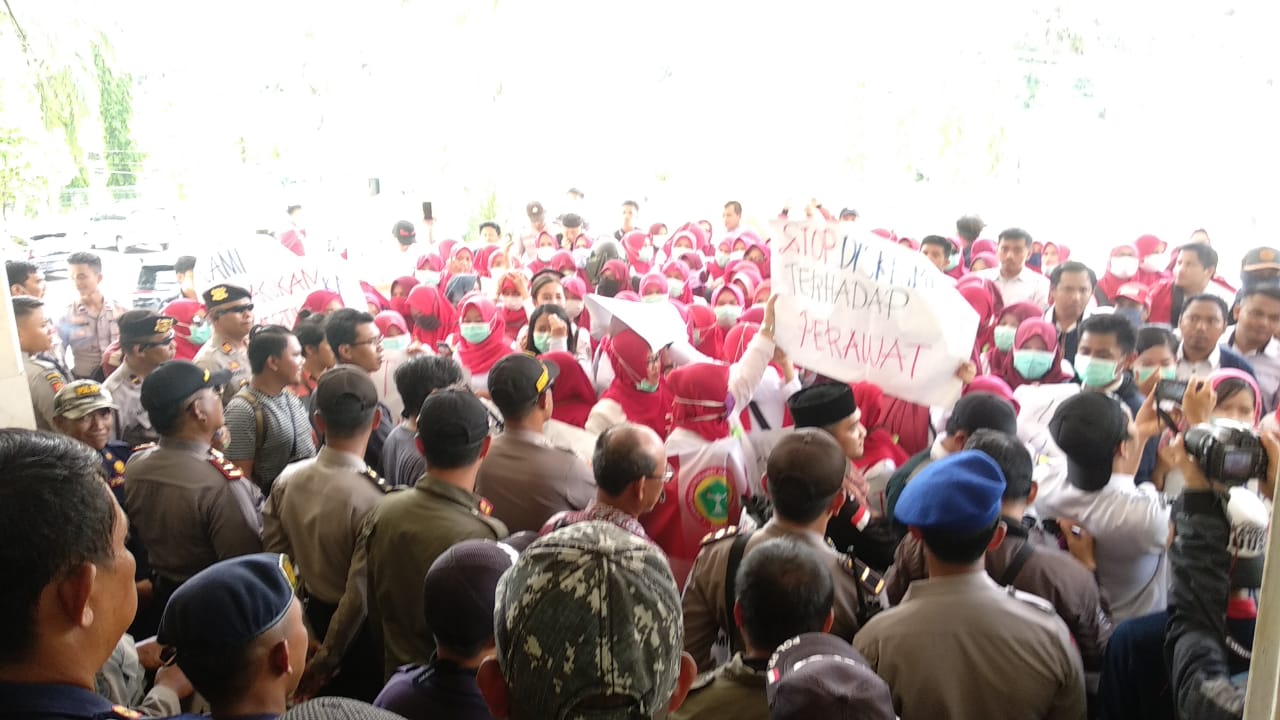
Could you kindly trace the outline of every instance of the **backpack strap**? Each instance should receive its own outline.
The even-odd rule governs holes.
[[[757,426],[759,430],[771,430],[771,426],[765,419],[756,402],[753,400],[747,405]]]
[[[1021,545],[998,582],[1002,586],[1011,586],[1027,561],[1034,551],[1034,544],[1028,539]]]
[[[737,634],[735,630],[736,624],[734,620],[734,607],[736,600],[736,575],[744,555],[747,544],[752,534],[748,532],[736,536],[730,549],[726,568],[725,589],[725,623],[726,635],[730,640],[730,650],[733,651]]]
[[[255,421],[255,437],[254,460],[258,460],[265,443],[265,418],[258,397],[250,391],[249,386],[245,385],[232,397],[244,399],[253,410]]]

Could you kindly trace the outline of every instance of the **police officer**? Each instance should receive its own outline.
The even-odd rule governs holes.
[[[28,296],[19,296],[12,299],[20,349],[23,353],[24,369],[27,378],[37,429],[53,430],[54,397],[65,385],[66,379],[51,362],[36,357],[52,348],[52,341],[45,319],[42,300]]]
[[[67,718],[136,720],[140,715],[94,693],[95,674],[107,661],[133,617],[137,600],[134,582],[134,561],[125,544],[129,524],[117,502],[99,478],[100,455],[72,438],[52,433],[10,429],[0,430],[0,482],[0,565],[8,573],[0,591],[0,641],[0,715],[18,718]]]
[[[355,366],[342,364],[322,374],[311,397],[315,408],[315,424],[327,440],[316,457],[292,463],[277,477],[263,511],[265,549],[298,558],[307,594],[306,612],[311,629],[324,644],[316,659],[325,663],[338,647],[336,660],[344,658],[341,651],[347,648],[344,671],[328,686],[328,693],[373,700],[382,685],[381,659],[368,632],[362,630],[367,606],[367,587],[346,582],[353,570],[357,576],[363,574],[366,557],[355,550],[365,518],[382,499],[387,483],[368,467],[363,458],[372,428],[381,421],[376,387],[367,372]]]
[[[492,505],[474,492],[476,475],[490,444],[489,414],[483,403],[467,390],[440,390],[426,398],[419,415],[418,444],[426,460],[426,472],[413,489],[387,496],[368,517],[361,540],[366,546],[370,615],[379,618],[384,645],[384,678],[402,664],[428,662],[434,647],[431,629],[425,625],[422,592],[405,592],[405,588],[420,587],[431,564],[447,548],[466,539],[502,539],[508,535],[504,524],[490,516]],[[314,661],[307,674],[323,672],[325,668]]]
[[[158,445],[137,449],[126,465],[125,496],[129,517],[149,551],[158,602],[163,603],[178,585],[218,560],[261,551],[260,491],[210,445],[223,423],[223,411],[218,389],[229,380],[226,370],[213,373],[186,361],[171,361],[160,366],[143,381],[141,401],[160,437]]]
[[[767,465],[767,485],[774,502],[774,516],[759,530],[746,535],[731,527],[707,537],[697,555],[683,595],[685,646],[703,673],[713,667],[712,648],[718,632],[725,634],[734,652],[744,647],[732,617],[737,569],[743,556],[765,541],[776,538],[792,538],[813,549],[832,576],[835,589],[833,634],[849,640],[858,628],[857,614],[861,592],[849,559],[829,546],[823,536],[830,518],[838,513],[847,499],[842,489],[846,466],[845,454],[830,435],[817,429],[803,429],[784,436],[770,454]]]
[[[299,681],[306,658],[308,638],[302,607],[295,594],[296,576],[287,555],[259,553],[221,561],[198,573],[174,593],[166,607],[156,640],[171,651],[173,659],[211,706],[213,720],[274,718],[284,713],[289,698]]]
[[[967,450],[929,464],[906,486],[895,508],[896,519],[924,542],[929,579],[913,581],[903,603],[872,618],[852,643],[890,687],[896,709],[902,717],[1010,718],[1081,718],[1087,715],[1082,663],[1067,628],[1047,600],[1000,586],[987,574],[983,555],[1001,543],[1006,532],[999,518],[1005,483],[1000,467],[985,452]]]
[[[133,446],[156,441],[158,436],[141,404],[141,385],[146,376],[161,364],[173,359],[175,348],[174,319],[147,310],[132,310],[123,314],[119,320],[122,363],[102,384],[114,400],[117,410],[114,431],[115,438]]]
[[[223,370],[230,372],[230,380],[222,390],[222,400],[225,405],[243,387],[249,382],[251,371],[247,350],[249,334],[254,321],[252,296],[249,291],[241,287],[228,284],[218,284],[206,290],[203,295],[207,313],[207,321],[211,323],[213,331],[209,340],[194,356],[194,364],[212,372]]]

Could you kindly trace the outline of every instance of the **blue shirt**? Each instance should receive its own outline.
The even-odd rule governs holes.
[[[441,718],[456,720],[493,720],[478,688],[475,669],[465,669],[450,661],[436,659],[427,665],[407,665],[399,667],[374,702],[375,706],[401,715],[409,720],[431,720]]]
[[[53,719],[57,718],[107,720],[136,720],[141,717],[139,713],[123,706],[113,704],[110,700],[84,688],[68,685],[52,684],[0,683],[0,718],[30,718]]]

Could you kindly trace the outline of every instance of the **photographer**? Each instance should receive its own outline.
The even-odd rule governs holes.
[[[1170,618],[1165,645],[1166,662],[1170,670],[1178,716],[1207,720],[1242,717],[1245,697],[1244,685],[1235,686],[1230,680],[1227,619],[1231,572],[1238,559],[1228,548],[1231,533],[1225,486],[1220,482],[1210,482],[1200,464],[1186,451],[1182,434],[1162,452],[1162,460],[1181,472],[1185,480],[1185,489],[1175,517],[1176,537],[1171,554],[1172,580],[1169,608]],[[1273,478],[1280,467],[1280,435],[1269,432],[1262,439],[1267,457],[1266,479],[1261,487],[1264,494],[1270,495]]]

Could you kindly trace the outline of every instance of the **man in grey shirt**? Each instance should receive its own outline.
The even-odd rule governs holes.
[[[382,449],[382,471],[389,486],[412,486],[425,471],[425,460],[416,444],[417,420],[423,401],[432,393],[443,388],[459,386],[463,383],[462,371],[458,364],[449,359],[435,356],[416,356],[402,364],[395,370],[394,379],[404,405],[401,422],[388,434]]]
[[[265,326],[254,330],[250,336],[248,354],[253,375],[249,384],[238,392],[226,406],[226,423],[231,438],[225,456],[243,471],[265,494],[269,494],[272,483],[288,463],[316,456],[311,426],[303,402],[288,388],[299,380],[302,364],[300,344],[292,333],[280,326]]]

